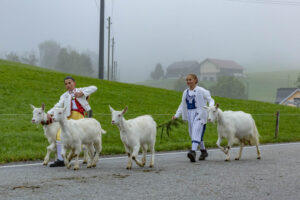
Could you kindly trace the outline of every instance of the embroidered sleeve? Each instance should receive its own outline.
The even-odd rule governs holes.
[[[207,101],[210,107],[213,106],[214,106],[215,103],[213,98],[211,96],[210,92],[208,90],[204,90],[204,97]]]
[[[90,86],[88,87],[80,88],[80,91],[83,92],[84,96],[86,97],[97,91],[97,87],[95,86]]]
[[[64,93],[60,98],[59,102],[55,104],[53,108],[52,108],[46,113],[51,114],[53,114],[54,111],[52,110],[55,108],[63,108],[64,106],[64,95],[65,97]]]

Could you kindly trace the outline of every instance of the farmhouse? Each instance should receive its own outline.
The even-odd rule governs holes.
[[[168,66],[167,69],[166,74],[167,78],[177,78],[184,77],[188,74],[192,73],[198,75],[196,76],[200,75],[200,66],[198,62],[196,61],[177,61],[179,62],[175,62]]]
[[[200,63],[200,80],[210,80],[214,81],[218,80],[219,77],[224,76],[235,76],[239,77],[243,76],[243,67],[235,62],[231,60],[227,60],[213,59],[208,58],[206,59]]]
[[[227,60],[213,59],[208,58],[206,59],[200,63],[196,61],[183,61],[175,62],[168,66],[166,74],[167,78],[178,78],[186,76],[188,74],[192,73],[197,75],[199,79],[204,81],[206,80],[217,81],[220,76],[239,76],[237,77],[243,76],[243,67],[235,62],[230,60]]]
[[[275,102],[277,104],[286,105],[296,107],[300,107],[300,88],[278,88]]]

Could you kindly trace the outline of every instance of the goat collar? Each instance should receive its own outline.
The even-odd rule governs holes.
[[[44,127],[44,125],[48,125],[52,123],[52,119],[49,119],[51,120],[41,121],[42,126],[43,125]]]

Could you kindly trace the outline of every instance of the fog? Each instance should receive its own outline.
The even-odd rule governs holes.
[[[250,71],[260,71],[300,68],[300,1],[235,0],[119,0],[106,0],[105,17],[111,16],[112,23],[111,28],[111,36],[115,38],[115,59],[118,63],[121,81],[128,82],[136,82],[148,79],[150,72],[154,70],[155,64],[160,63],[165,68],[173,62],[184,60],[196,60],[200,62],[206,58],[228,59],[235,61]],[[53,40],[66,47],[71,47],[79,51],[89,50],[97,53],[99,40],[99,0],[0,0],[0,7],[0,31],[0,52],[2,56],[11,51],[19,53],[34,50],[38,56],[38,44],[47,40]],[[105,65],[107,65],[107,50],[105,50]],[[107,44],[107,28],[104,40]]]

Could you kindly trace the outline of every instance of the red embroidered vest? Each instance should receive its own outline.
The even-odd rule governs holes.
[[[71,111],[76,111],[80,113],[84,116],[84,112],[85,110],[77,100],[74,96],[75,103],[77,107],[77,109],[73,109],[72,106],[72,104],[73,102],[71,98]]]

